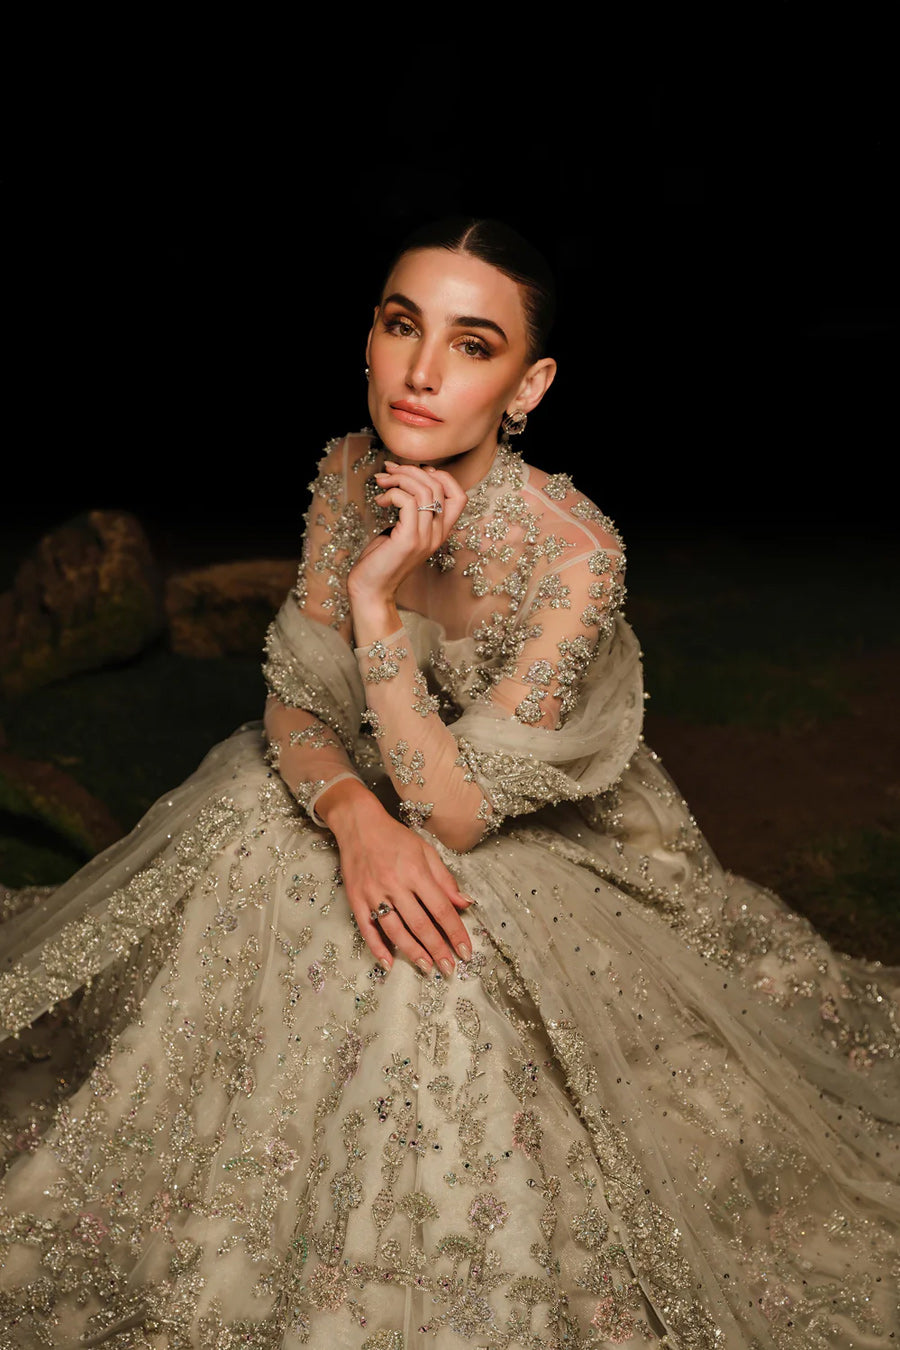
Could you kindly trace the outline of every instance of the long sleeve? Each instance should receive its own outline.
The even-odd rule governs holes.
[[[334,645],[349,647],[351,624],[345,577],[368,535],[359,508],[346,497],[348,439],[330,442],[309,487],[313,497],[306,515],[302,555],[296,588],[287,604],[313,623],[305,625],[304,661],[298,659],[295,647],[282,631],[297,616],[286,613],[269,628],[264,673],[269,691],[265,716],[269,760],[316,824],[323,825],[315,810],[317,800],[328,787],[345,777],[361,778],[351,754],[357,735],[361,705],[351,687],[335,689],[333,680],[315,677],[317,665],[326,669]],[[311,648],[325,644],[317,653]]]
[[[447,845],[461,852],[469,849],[510,815],[522,814],[550,803],[581,798],[589,791],[568,770],[585,755],[576,735],[560,733],[581,699],[584,679],[602,644],[608,655],[617,635],[616,616],[624,594],[622,551],[609,540],[609,545],[535,576],[519,622],[502,626],[505,657],[479,699],[482,721],[470,718],[448,728],[439,717],[439,699],[429,692],[426,678],[417,665],[407,633],[403,628],[355,652],[363,679],[370,721],[386,768],[401,799],[404,819],[428,823],[427,828]],[[479,747],[486,720],[491,732],[510,735],[510,749]],[[563,764],[559,751],[566,746]]]
[[[427,682],[416,662],[406,630],[402,628],[366,647],[354,649],[368,702],[366,716],[381,753],[382,761],[399,796],[401,817],[410,825],[423,824],[450,848],[465,852],[482,838],[493,811],[460,751],[459,746],[439,715],[439,699],[429,692]]]
[[[623,550],[609,522],[562,474],[550,478],[533,469],[534,483],[523,484],[521,467],[507,455],[476,490],[449,541],[420,581],[419,604],[401,608],[402,626],[355,647],[346,577],[364,544],[392,521],[374,502],[379,453],[369,442],[349,438],[329,445],[313,484],[298,585],[269,632],[265,672],[270,692],[266,721],[273,758],[289,788],[314,817],[316,799],[340,777],[354,775],[373,786],[387,774],[400,800],[400,815],[458,852],[466,852],[510,817],[603,792],[616,781],[639,742],[643,708],[639,648],[621,614]]]

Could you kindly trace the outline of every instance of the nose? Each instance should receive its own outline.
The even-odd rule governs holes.
[[[436,344],[425,339],[415,343],[407,371],[406,384],[412,390],[419,390],[425,392],[438,392],[441,382],[441,373],[440,356]]]

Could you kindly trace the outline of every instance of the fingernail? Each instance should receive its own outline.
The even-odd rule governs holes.
[[[457,945],[457,950],[461,958],[465,961],[471,960],[472,951],[468,944],[463,942]]]
[[[392,962],[385,958],[379,958],[376,963],[386,972],[390,972],[392,966]]]
[[[415,963],[424,975],[430,975],[432,968],[431,964],[424,959],[418,959]]]
[[[454,963],[448,958],[443,958],[439,960],[440,968],[445,976],[449,977],[452,975],[454,968]]]

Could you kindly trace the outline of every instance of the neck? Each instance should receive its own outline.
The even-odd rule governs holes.
[[[496,442],[480,446],[475,449],[439,460],[419,461],[420,467],[432,467],[449,472],[463,490],[467,490],[487,476],[495,462],[500,444]]]

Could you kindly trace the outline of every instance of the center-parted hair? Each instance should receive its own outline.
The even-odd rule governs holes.
[[[556,307],[556,287],[550,267],[539,251],[513,229],[500,221],[459,216],[441,219],[418,228],[405,239],[396,253],[388,270],[388,276],[402,256],[414,250],[436,248],[474,257],[492,266],[515,282],[520,287],[528,341],[527,360],[532,362],[545,354],[546,343],[554,320]]]

